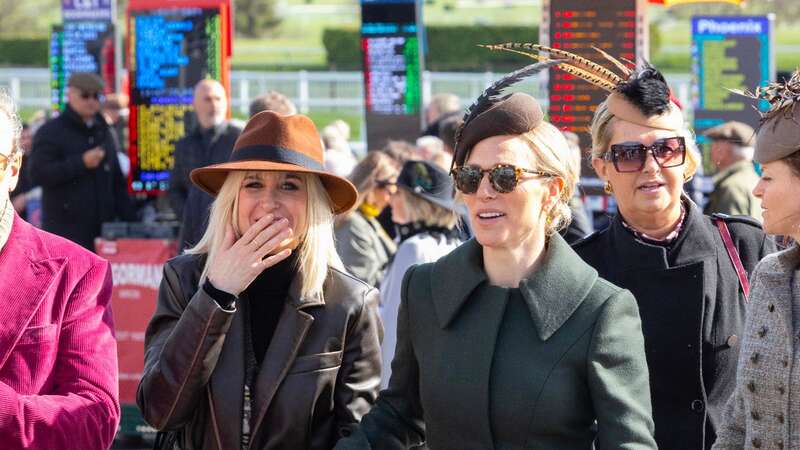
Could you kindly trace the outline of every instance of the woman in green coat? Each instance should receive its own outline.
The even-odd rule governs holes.
[[[405,449],[425,443],[431,450],[500,449],[574,450],[605,449],[655,449],[648,377],[640,320],[633,295],[599,278],[596,271],[583,262],[556,231],[569,222],[569,202],[576,180],[569,168],[567,143],[559,131],[544,120],[542,110],[534,98],[520,92],[499,98],[500,89],[510,82],[504,79],[488,89],[469,110],[458,136],[453,173],[460,198],[466,203],[475,237],[435,263],[411,267],[404,278],[398,317],[398,339],[389,385],[350,436],[339,441],[335,449]],[[530,67],[532,73],[543,66]]]

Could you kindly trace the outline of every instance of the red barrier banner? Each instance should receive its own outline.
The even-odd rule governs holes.
[[[144,362],[144,338],[147,325],[155,310],[159,286],[162,278],[163,264],[176,254],[176,242],[172,240],[142,239],[121,239],[113,241],[98,239],[96,243],[97,253],[111,263],[113,279],[112,305],[118,349],[119,369],[119,395],[121,404],[136,404],[136,389],[143,372]]]

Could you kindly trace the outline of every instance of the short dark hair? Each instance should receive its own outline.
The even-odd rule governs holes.
[[[250,118],[261,111],[272,111],[282,115],[292,115],[297,113],[296,105],[285,95],[276,91],[268,91],[252,100],[249,107]]]
[[[455,138],[456,132],[463,122],[463,118],[460,113],[456,115],[452,115],[440,121],[438,137],[442,140],[446,147],[450,149],[452,153],[455,148]]]

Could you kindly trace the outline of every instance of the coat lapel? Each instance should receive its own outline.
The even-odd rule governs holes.
[[[531,276],[520,283],[520,291],[529,308],[540,339],[544,341],[550,338],[572,315],[588,294],[598,277],[597,271],[581,260],[560,235],[554,234],[550,239],[547,251],[540,266]]]
[[[431,278],[433,282],[431,286],[437,318],[441,328],[446,328],[455,317],[472,292],[476,288],[487,279],[486,275],[483,269],[483,261],[482,248],[474,238],[460,246],[434,264]],[[458,280],[458,283],[441,283],[436,280]]]
[[[434,379],[448,379],[437,392],[437,397],[450,399],[448,406],[453,412],[443,417],[448,422],[441,424],[444,428],[461,430],[460,441],[476,442],[476,448],[493,448],[493,443],[489,418],[490,404],[490,378],[497,337],[507,303],[507,289],[487,285],[484,271],[481,247],[473,238],[434,264],[431,276],[431,293],[438,322],[443,331],[439,345],[442,354],[448,354],[446,364],[437,364],[433,370]],[[442,283],[441,280],[454,280],[450,283]]]
[[[66,262],[66,258],[50,258],[31,226],[15,215],[13,226],[8,240],[0,253],[0,290],[3,298],[0,313],[0,368],[4,365],[20,336],[41,304],[47,292],[52,288]]]
[[[225,426],[220,428],[222,448],[238,448],[241,444],[241,421],[243,406],[245,361],[244,356],[244,314],[240,311],[234,315],[226,337],[224,346],[210,382],[211,396],[214,402],[211,413],[215,415],[217,423],[230,423],[230,418],[239,417],[238,426]]]
[[[311,297],[301,297],[302,276],[299,272],[290,286],[288,302],[281,315],[256,380],[253,414],[254,420],[252,430],[251,445],[258,443],[261,431],[260,427],[272,400],[294,361],[314,320],[313,316],[302,310],[311,307],[325,305],[321,294]]]

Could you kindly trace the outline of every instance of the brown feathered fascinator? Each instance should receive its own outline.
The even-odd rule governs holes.
[[[800,150],[800,95],[800,69],[794,72],[788,81],[780,82],[774,82],[756,88],[755,92],[731,90],[733,92],[751,98],[768,102],[769,106],[768,110],[761,113],[760,125],[757,133],[754,158],[757,162],[762,163],[778,160]]]
[[[641,70],[632,70],[625,63],[633,65],[632,61],[624,60],[620,61],[601,49],[593,47],[604,60],[616,69],[611,70],[596,62],[567,51],[530,43],[505,43],[480,46],[492,50],[505,51],[524,55],[539,61],[552,61],[558,57],[558,63],[554,66],[567,73],[580,78],[610,93],[606,101],[609,111],[619,119],[645,126],[658,129],[677,130],[683,126],[684,120],[681,110],[664,77],[659,71],[647,62]]]
[[[459,166],[463,164],[471,148],[480,141],[489,137],[500,135],[514,135],[521,134],[533,129],[543,120],[544,114],[538,102],[530,95],[518,92],[504,95],[503,90],[524,79],[561,62],[556,60],[534,63],[511,73],[498,80],[491,85],[466,109],[462,125],[456,130],[455,139],[455,153],[452,166]]]

